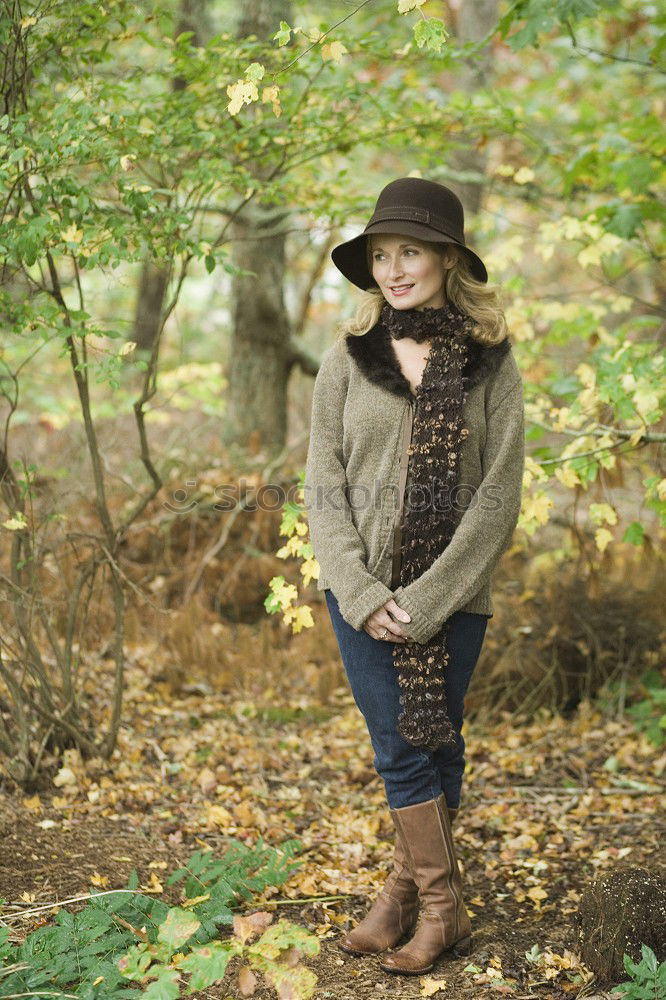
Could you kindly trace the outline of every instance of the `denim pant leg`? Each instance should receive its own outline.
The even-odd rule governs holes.
[[[489,616],[459,611],[453,614],[449,620],[447,645],[449,653],[449,663],[445,673],[445,690],[449,717],[457,736],[457,745],[446,744],[435,751],[433,757],[438,770],[443,791],[449,808],[458,808],[465,765],[464,751],[465,743],[462,733],[463,721],[464,699],[483,644]]]
[[[344,667],[355,701],[365,720],[375,754],[374,765],[384,784],[389,808],[400,808],[437,798],[442,791],[439,772],[430,753],[421,751],[403,739],[398,732],[397,725],[400,712],[398,675],[392,660],[393,643],[373,639],[365,630],[357,631],[342,618],[336,598],[329,588],[324,591]]]

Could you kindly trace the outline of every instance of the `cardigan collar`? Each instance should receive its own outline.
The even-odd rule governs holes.
[[[402,372],[397,356],[393,348],[392,338],[384,325],[379,322],[366,333],[362,335],[345,335],[347,350],[365,376],[371,381],[398,396],[410,398],[414,397],[409,382]],[[468,358],[462,373],[464,390],[469,391],[497,370],[503,357],[511,348],[511,343],[508,338],[495,345],[488,346],[480,344],[475,338],[468,337]]]

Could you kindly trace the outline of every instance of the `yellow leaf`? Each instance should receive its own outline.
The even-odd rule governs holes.
[[[193,898],[191,899],[185,899],[181,905],[185,908],[193,906],[206,901],[210,898],[210,893]]]
[[[58,787],[65,785],[77,785],[77,779],[73,771],[68,767],[61,767],[53,779],[53,783]]]
[[[534,886],[527,890],[527,896],[534,901],[539,903],[543,900],[547,898],[547,894],[542,888],[538,886]]]
[[[645,419],[650,412],[659,408],[659,397],[656,391],[650,388],[641,388],[633,394],[633,401],[637,411]]]
[[[236,115],[244,104],[249,104],[259,99],[258,90],[256,85],[253,81],[240,80],[233,84],[227,85],[226,92],[230,99],[227,110],[231,116]]]
[[[440,992],[444,992],[446,989],[447,981],[443,979],[438,980],[428,976],[420,979],[420,987],[421,985],[420,995],[426,997],[430,997]]]
[[[262,95],[262,103],[271,103],[273,111],[276,117],[281,116],[281,108],[279,94],[279,87],[276,85],[263,88]]]
[[[342,56],[348,52],[347,48],[340,41],[334,42],[322,45],[321,52],[323,60],[331,60],[338,63],[341,62]]]
[[[398,7],[398,12],[401,14],[405,14],[411,11],[419,8],[425,4],[426,0],[399,0]]]
[[[17,512],[15,516],[3,522],[3,526],[9,530],[16,531],[23,530],[28,527],[25,517],[21,512]]]
[[[513,180],[519,184],[524,184],[535,179],[535,173],[531,168],[525,167],[520,167],[518,171],[514,175]]]
[[[541,466],[530,456],[526,454],[523,478],[523,487],[528,488],[531,484],[532,480],[543,481],[547,480],[547,475]]]
[[[281,608],[286,611],[293,601],[297,599],[298,595],[297,587],[291,584],[283,583],[278,585],[274,592],[276,598]]]
[[[164,892],[163,886],[160,882],[155,873],[151,873],[150,880],[148,885],[141,885],[140,888],[143,892],[150,893],[160,894]]]
[[[599,551],[604,552],[609,543],[613,538],[613,534],[605,528],[599,528],[595,533],[595,541]]]
[[[235,825],[231,813],[221,805],[211,805],[206,811],[206,816],[209,823],[212,823],[224,828]]]
[[[84,233],[78,229],[73,222],[68,228],[60,233],[61,239],[67,243],[80,243]]]
[[[589,509],[590,518],[594,524],[599,525],[605,523],[613,525],[617,524],[617,513],[608,503],[591,503]]]
[[[563,468],[559,466],[555,471],[555,477],[566,487],[571,488],[582,483],[574,469],[568,466]]]
[[[136,347],[136,343],[132,341],[127,341],[121,348],[119,352],[119,356],[124,356],[134,351]]]
[[[289,539],[287,543],[276,552],[276,557],[284,559],[294,557],[298,554],[302,543],[298,535],[292,535]]]
[[[308,628],[313,627],[314,623],[310,607],[306,605],[299,606],[287,609],[284,614],[284,618],[285,624],[291,624],[293,634],[297,634],[304,628]]]
[[[320,566],[316,559],[312,558],[304,560],[304,561],[300,568],[300,571],[303,577],[303,582],[304,586],[308,585],[312,579],[318,580],[320,573]]]
[[[579,378],[582,385],[586,388],[591,388],[595,385],[596,377],[594,369],[589,365],[585,363],[580,363],[575,370],[575,373]]]
[[[524,516],[535,519],[538,524],[546,524],[549,519],[549,512],[553,504],[552,499],[544,494],[542,490],[532,496],[525,498],[524,505]]]
[[[94,885],[100,887],[106,887],[109,883],[109,877],[101,875],[96,871],[90,876],[90,882]]]

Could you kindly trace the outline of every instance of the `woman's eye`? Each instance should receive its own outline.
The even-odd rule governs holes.
[[[411,248],[405,248],[404,253],[411,254],[415,254],[419,252],[415,249]],[[376,252],[373,256],[374,261],[378,260],[384,256],[382,252]]]

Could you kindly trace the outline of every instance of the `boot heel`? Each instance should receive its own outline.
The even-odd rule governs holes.
[[[452,951],[456,957],[464,957],[470,955],[471,951],[471,936],[462,939],[453,946]]]

